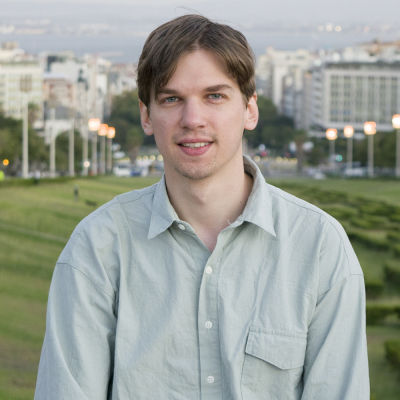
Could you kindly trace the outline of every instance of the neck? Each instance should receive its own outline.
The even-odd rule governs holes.
[[[252,178],[245,173],[242,158],[240,161],[206,179],[194,180],[180,176],[179,179],[174,179],[174,173],[168,175],[167,169],[165,175],[168,194],[171,203],[181,220],[188,222],[193,228],[199,237],[212,253],[217,242],[218,234],[236,220],[242,213],[244,209],[253,184]]]

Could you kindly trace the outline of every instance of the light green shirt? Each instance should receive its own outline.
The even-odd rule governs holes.
[[[256,165],[245,157],[245,168],[255,181],[243,214],[219,235],[215,250],[211,253],[187,222],[180,220],[169,201],[164,179],[154,186],[121,195],[97,210],[79,224],[57,262],[49,295],[47,326],[37,381],[35,400],[129,400],[197,400],[276,400],[369,400],[369,386],[365,323],[365,294],[362,270],[344,231],[338,222],[319,209],[266,183]]]

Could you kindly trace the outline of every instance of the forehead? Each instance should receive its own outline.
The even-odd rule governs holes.
[[[167,83],[161,90],[168,89],[182,90],[201,89],[206,87],[226,84],[235,88],[239,89],[236,79],[231,76],[226,65],[218,56],[211,52],[206,50],[198,50],[186,53],[181,56],[177,64],[175,71]]]

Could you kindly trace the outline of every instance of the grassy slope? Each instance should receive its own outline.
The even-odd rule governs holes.
[[[110,200],[117,194],[153,184],[158,179],[117,179],[108,177],[94,180],[77,180],[64,183],[0,189],[0,400],[19,400],[32,399],[34,390],[38,363],[45,327],[45,318],[47,295],[54,264],[77,223],[96,208],[86,204],[85,199],[100,205]],[[383,342],[386,338],[399,337],[399,326],[368,327],[372,388],[379,398],[390,400],[400,397],[400,386],[395,384],[395,373],[388,367],[383,358]],[[304,185],[319,186],[323,189],[328,189],[327,183],[340,190],[369,196],[369,181],[338,181],[303,181]],[[379,274],[373,266],[387,256],[382,252],[366,251],[361,247],[356,249],[362,265],[372,275]],[[400,185],[395,182],[373,182],[384,194],[376,192],[374,196],[392,203],[395,192],[400,200]],[[80,202],[75,202],[73,198],[73,188],[76,183],[80,187]]]

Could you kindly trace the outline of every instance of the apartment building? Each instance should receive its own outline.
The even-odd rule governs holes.
[[[23,109],[26,103],[36,103],[42,111],[42,90],[43,72],[39,64],[35,61],[18,61],[9,60],[5,61],[0,61],[0,108],[6,115],[17,119],[21,119],[23,115]]]
[[[342,129],[347,125],[352,125],[357,130],[362,131],[365,121],[376,121],[378,131],[392,131],[391,119],[393,115],[400,112],[400,62],[376,61],[378,62],[347,62],[327,63],[310,71],[312,77],[309,81],[307,91],[309,97],[305,103],[310,105],[308,112],[312,114],[308,117],[309,125],[323,129],[331,128]]]

